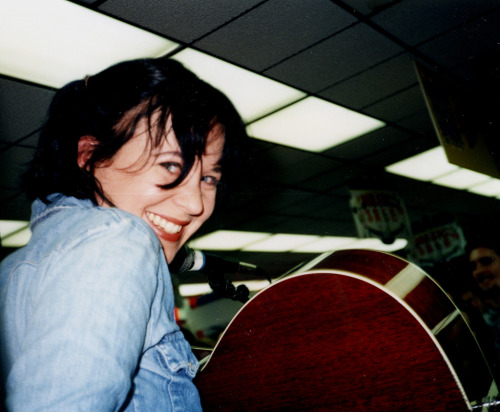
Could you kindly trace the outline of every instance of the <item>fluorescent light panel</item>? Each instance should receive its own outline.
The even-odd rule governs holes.
[[[300,99],[304,97],[305,93],[270,79],[192,49],[186,49],[172,56],[172,57],[194,72],[202,79],[225,93],[235,106],[245,122],[249,122]]]
[[[274,234],[262,232],[249,232],[220,230],[206,235],[189,243],[190,248],[205,250],[233,251],[238,250],[253,252],[284,252],[307,253],[320,253],[333,250],[359,248],[386,251],[395,251],[406,247],[406,239],[397,239],[395,243],[388,245],[383,244],[379,239],[372,238],[362,239],[351,237],[325,237],[309,235],[283,234]],[[31,236],[28,221],[12,221],[0,220],[0,232],[2,245],[6,247],[21,247],[28,243]]]
[[[26,227],[30,225],[28,221],[13,220],[0,220],[0,235],[2,239],[21,229]]]
[[[385,168],[386,171],[406,177],[418,180],[431,182],[438,185],[460,190],[466,190],[472,193],[489,197],[500,197],[500,180],[471,170],[459,167],[448,162],[444,150],[441,146],[434,148],[398,162]]]
[[[489,176],[466,169],[458,168],[458,169],[450,173],[435,179],[431,181],[436,184],[457,189],[467,189],[476,185],[484,183],[491,178]]]
[[[247,130],[250,136],[259,139],[314,152],[321,152],[335,146],[382,127],[386,124],[367,116],[336,105],[315,97],[309,97],[266,117],[261,119],[249,125]]]
[[[175,50],[178,44],[146,31],[119,21],[66,0],[18,0],[0,2],[0,73],[6,75],[57,88],[73,80],[84,78],[120,61],[143,57],[159,57]],[[251,122],[278,110],[275,114],[256,122],[249,128],[251,135],[257,138],[306,150],[319,152],[383,126],[382,122],[313,97],[306,98],[305,93],[265,77],[191,49],[186,49],[173,56],[208,82],[227,94],[247,123]]]
[[[403,160],[387,167],[386,168],[387,171],[392,173],[422,181],[429,181],[443,175],[458,169],[458,167],[449,163],[446,158],[444,151],[441,146],[437,147]]]
[[[18,248],[24,246],[28,243],[31,238],[31,232],[29,228],[26,228],[21,231],[17,233],[11,235],[4,239],[2,239],[2,245],[3,247],[7,247]]]
[[[388,244],[383,243],[380,239],[376,238],[367,238],[363,239],[357,239],[357,241],[351,244],[345,246],[341,249],[366,249],[375,250],[379,251],[392,252],[403,249],[407,246],[407,240],[402,238],[396,239],[394,243]]]
[[[27,244],[31,236],[31,232],[29,228],[29,221],[5,220],[0,220],[0,231],[1,245],[4,247],[21,247]]]
[[[6,75],[49,86],[59,88],[68,82],[97,72],[119,61],[145,57],[159,57],[175,49],[179,45],[166,39],[65,0],[17,0],[0,2],[0,72]]]
[[[314,253],[320,253],[338,249],[342,249],[346,245],[352,244],[358,239],[354,237],[320,237],[318,240],[295,248],[293,251],[295,252]]]
[[[252,252],[254,251],[263,252],[284,252],[289,251],[301,246],[317,241],[320,236],[299,235],[285,234],[275,234],[260,241],[249,245],[241,249],[243,250]]]
[[[492,197],[500,195],[500,180],[491,178],[483,183],[474,186],[468,189],[470,192],[474,193],[488,197]]]
[[[179,292],[181,296],[185,297],[198,296],[210,293],[212,292],[212,290],[208,283],[197,283],[195,284],[185,284],[179,285]],[[243,282],[232,282],[235,287],[237,287],[243,283],[248,288],[250,292],[255,292],[260,290],[270,285],[269,281],[247,281]]]
[[[219,230],[189,242],[191,248],[203,250],[239,250],[253,243],[261,241],[271,236],[271,233],[251,232],[233,231]]]
[[[372,238],[364,239],[349,237],[327,237],[308,235],[282,234],[275,234],[260,232],[246,232],[221,230],[206,235],[196,240],[189,243],[189,246],[195,249],[208,250],[221,250],[233,251],[238,250],[252,252],[283,252],[306,253],[320,253],[333,250],[358,248],[379,250],[384,251],[396,251],[406,247],[406,239],[397,239],[392,245],[385,245],[378,239]]]

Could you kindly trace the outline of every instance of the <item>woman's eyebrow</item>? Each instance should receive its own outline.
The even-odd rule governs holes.
[[[182,157],[182,153],[179,151],[174,150],[170,151],[162,151],[154,154],[157,156],[168,155],[172,155],[180,157]]]

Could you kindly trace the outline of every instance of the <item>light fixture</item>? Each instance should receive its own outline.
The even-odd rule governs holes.
[[[208,283],[195,283],[191,284],[183,284],[179,285],[179,294],[183,297],[188,297],[199,296],[210,293],[213,291]],[[251,280],[253,281],[237,282],[232,282],[235,287],[237,287],[242,284],[243,284],[248,288],[250,292],[254,292],[259,291],[264,288],[271,284],[267,281],[263,281]]]
[[[384,126],[383,122],[315,97],[308,97],[273,114],[250,124],[247,129],[250,136],[259,139],[292,147],[314,152],[321,152]]]
[[[408,241],[402,238],[395,239],[395,241],[391,244],[387,244],[383,243],[380,239],[376,238],[365,238],[363,239],[357,239],[357,241],[351,244],[344,246],[343,249],[367,249],[379,251],[389,252],[393,252],[404,249],[407,245]]]
[[[2,247],[8,247],[17,248],[26,245],[31,237],[31,232],[29,228],[29,221],[7,220],[0,220],[0,233],[1,243]]]
[[[201,250],[239,250],[250,244],[260,241],[271,236],[270,233],[236,231],[235,231],[218,230],[191,241],[189,243],[189,247]]]
[[[252,251],[265,252],[287,252],[301,246],[318,240],[320,236],[288,234],[276,234],[257,242],[243,248],[242,250],[252,252]]]
[[[474,171],[451,164],[447,160],[443,147],[439,146],[398,162],[386,167],[385,170],[389,172],[413,179],[431,182],[435,184],[459,190],[465,190],[480,195],[493,197],[500,195],[500,180]]]
[[[304,97],[305,93],[260,75],[192,49],[186,49],[173,55],[172,58],[180,62],[199,76],[199,77],[225,93],[235,106],[245,122],[249,122]]]
[[[458,169],[450,173],[440,177],[432,180],[433,183],[440,185],[457,189],[467,189],[475,185],[484,183],[491,178],[486,175],[469,170],[468,169],[458,168]]]
[[[458,166],[448,163],[446,156],[442,147],[439,146],[421,153],[388,166],[385,168],[388,172],[410,178],[423,181],[430,181],[434,179],[458,169]]]
[[[354,243],[358,239],[354,237],[322,237],[317,240],[307,244],[302,245],[292,250],[292,252],[305,253],[320,253],[338,249],[342,248],[347,245]]]
[[[490,197],[500,196],[500,180],[491,178],[485,182],[474,186],[468,189],[468,191],[474,193],[485,196]]]
[[[144,57],[160,57],[177,48],[178,44],[146,31],[119,21],[66,0],[16,0],[0,2],[0,73],[17,78],[53,87],[58,88],[70,81],[81,78],[88,74],[93,74],[119,61]]]
[[[195,249],[227,251],[264,252],[321,253],[336,250],[357,248],[378,250],[383,251],[395,251],[403,249],[408,242],[404,239],[397,239],[392,245],[387,245],[375,238],[367,238],[322,236],[278,233],[274,234],[262,232],[248,232],[240,231],[220,230],[205,235],[196,240],[189,243],[189,246]]]

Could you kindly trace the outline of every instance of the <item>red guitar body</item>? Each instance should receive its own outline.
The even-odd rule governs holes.
[[[418,267],[389,254],[359,250],[337,252],[322,256],[293,274],[287,275],[256,295],[239,311],[223,334],[197,378],[203,408],[207,411],[323,410],[328,411],[463,411],[472,409],[472,405],[490,393],[496,395],[496,386],[485,358],[465,321],[445,293]]]

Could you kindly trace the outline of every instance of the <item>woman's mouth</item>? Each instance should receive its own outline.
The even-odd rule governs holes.
[[[184,225],[188,223],[178,222],[180,223],[175,223],[151,212],[145,212],[146,216],[153,229],[159,238],[171,242],[175,242],[179,240],[182,234],[182,230]]]
[[[155,225],[157,227],[170,234],[174,234],[178,233],[182,230],[182,226],[174,223],[163,218],[157,215],[150,212],[146,212],[146,215],[149,221]]]

